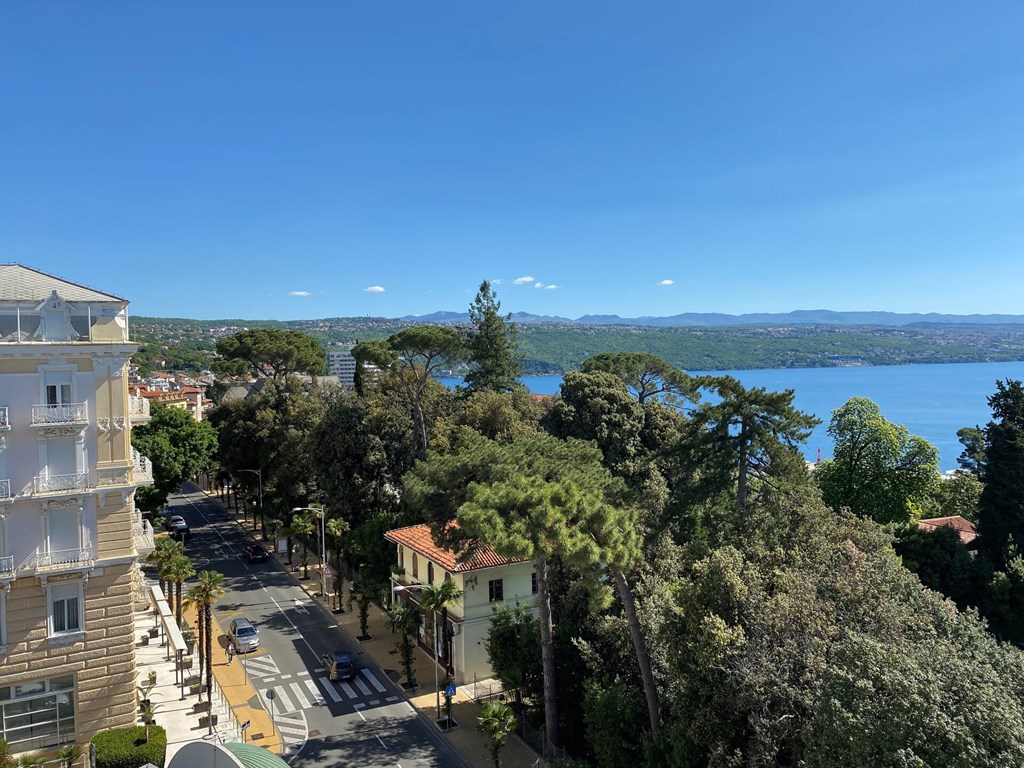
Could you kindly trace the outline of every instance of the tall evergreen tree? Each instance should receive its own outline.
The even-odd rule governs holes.
[[[487,280],[481,283],[478,293],[468,311],[473,327],[467,334],[466,340],[470,369],[465,378],[470,392],[484,391],[509,392],[520,386],[518,379],[523,369],[517,354],[517,328],[511,321],[511,314],[501,316],[500,303]]]
[[[1019,380],[996,381],[997,391],[988,400],[994,418],[985,426],[985,453],[981,475],[984,486],[981,494],[979,513],[979,531],[982,547],[988,552],[997,568],[1002,568],[1012,559],[1011,540],[1018,550],[1024,549],[1024,387]]]

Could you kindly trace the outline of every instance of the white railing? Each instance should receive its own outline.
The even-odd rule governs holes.
[[[35,476],[34,481],[34,492],[38,494],[69,491],[85,490],[90,488],[89,473],[74,473],[72,474],[50,475]]]
[[[38,404],[32,406],[32,425],[88,423],[88,403],[64,403],[62,404]]]
[[[136,484],[153,481],[153,474],[152,465],[149,459],[133,448],[132,451],[132,457],[134,473],[134,480]]]
[[[149,420],[151,416],[150,411],[150,401],[144,397],[134,396],[129,396],[129,416],[133,421],[144,420]]]
[[[14,571],[14,560],[13,555],[8,555],[6,556],[0,556],[0,574],[12,574]]]
[[[149,521],[144,520],[133,522],[133,541],[135,548],[139,554],[147,554],[155,549],[154,531]]]
[[[0,499],[11,498],[10,481],[9,479],[0,479]]]
[[[34,563],[36,568],[48,568],[72,565],[87,565],[93,563],[93,554],[90,546],[77,548],[51,551],[37,554]]]
[[[7,405],[0,407],[0,430],[6,431],[10,429],[9,412]]]

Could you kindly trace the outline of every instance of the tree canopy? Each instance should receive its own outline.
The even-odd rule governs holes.
[[[151,418],[149,422],[132,429],[132,443],[134,448],[151,461],[153,469],[154,486],[146,488],[139,488],[135,496],[140,509],[155,511],[163,507],[169,494],[175,492],[180,483],[195,476],[211,467],[217,452],[217,433],[209,422],[195,420],[186,409],[173,408],[161,403],[152,403],[151,408]]]
[[[322,375],[326,370],[326,353],[324,347],[310,336],[297,331],[268,328],[256,328],[243,331],[218,341],[217,352],[224,359],[218,366],[222,372],[236,375],[249,370],[253,375],[282,380],[293,373],[305,373],[311,375]]]
[[[834,458],[819,464],[814,474],[826,502],[834,508],[847,507],[857,514],[883,523],[907,521],[919,511],[935,491],[939,478],[937,449],[922,438],[910,435],[905,427],[887,421],[876,404],[867,398],[855,397],[834,411],[828,431],[835,441]]]
[[[468,311],[472,326],[466,335],[465,343],[470,367],[465,377],[469,392],[489,391],[498,392],[509,392],[522,386],[517,380],[522,372],[522,365],[518,358],[517,329],[511,321],[511,313],[503,317],[500,313],[500,305],[490,283],[485,280],[481,284],[478,292]]]

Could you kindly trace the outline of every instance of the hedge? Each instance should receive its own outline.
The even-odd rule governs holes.
[[[136,768],[147,763],[164,768],[167,739],[164,727],[153,725],[148,727],[150,740],[146,741],[146,726],[134,726],[107,730],[96,735],[92,741],[96,750],[96,768]]]

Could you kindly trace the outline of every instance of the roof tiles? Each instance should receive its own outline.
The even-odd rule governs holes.
[[[456,552],[435,546],[429,525],[419,524],[388,531],[385,535],[386,539],[401,545],[432,561],[450,573],[460,573],[487,568],[497,567],[527,561],[520,558],[510,558],[499,554],[486,544],[478,544],[473,555],[465,562],[459,562]]]

